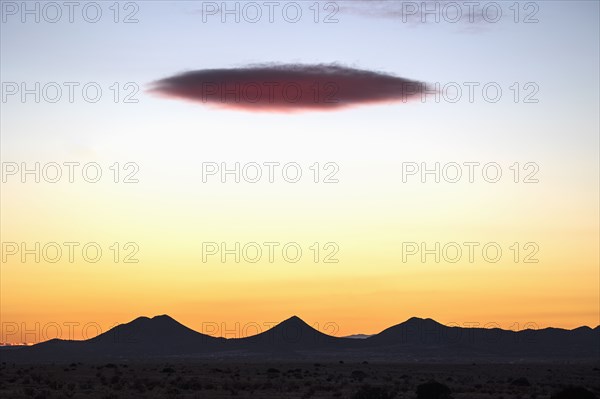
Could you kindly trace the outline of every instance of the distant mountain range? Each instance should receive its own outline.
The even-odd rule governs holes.
[[[360,339],[365,339],[370,337],[373,335],[363,334],[351,334],[353,335],[345,336],[342,338]]]
[[[259,334],[243,338],[219,338],[199,333],[181,324],[167,315],[151,317],[140,317],[128,323],[119,325],[91,339],[80,341],[54,339],[31,346],[13,346],[0,349],[0,361],[24,363],[122,360],[158,361],[173,360],[275,360],[320,361],[357,360],[404,362],[440,362],[457,363],[478,361],[485,362],[542,361],[592,362],[600,359],[600,326],[594,328],[582,327],[571,330],[548,328],[537,330],[514,331],[497,329],[449,327],[430,319],[413,318],[370,336],[362,335],[340,338],[321,333],[296,316],[290,318]]]

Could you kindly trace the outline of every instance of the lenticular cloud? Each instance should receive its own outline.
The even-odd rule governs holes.
[[[211,69],[190,71],[162,79],[153,83],[150,92],[163,96],[196,102],[215,107],[256,112],[332,111],[360,105],[399,102],[403,103],[420,98],[428,88],[425,83],[383,73],[335,65],[278,64],[280,65],[261,65],[227,69]]]

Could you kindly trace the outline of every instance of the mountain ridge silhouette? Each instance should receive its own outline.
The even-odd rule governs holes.
[[[86,340],[71,340],[53,339],[27,347],[12,347],[0,349],[3,361],[21,362],[100,361],[108,359],[133,360],[216,359],[285,359],[302,360],[353,359],[391,361],[465,362],[474,360],[494,362],[498,361],[559,360],[584,361],[600,357],[600,326],[593,328],[583,326],[570,330],[550,327],[545,329],[516,331],[493,328],[446,326],[432,319],[413,317],[363,339],[331,336],[315,329],[297,316],[293,316],[264,331],[246,337],[226,338],[206,335],[187,327],[168,315],[164,314],[151,317],[141,316],[127,323],[120,324],[97,336]]]

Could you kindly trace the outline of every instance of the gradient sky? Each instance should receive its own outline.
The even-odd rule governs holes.
[[[267,325],[295,314],[334,335],[377,332],[412,316],[431,317],[443,323],[496,323],[503,328],[521,329],[526,323],[569,328],[600,324],[599,263],[599,4],[595,2],[539,2],[538,23],[514,23],[509,13],[498,23],[404,23],[398,17],[355,11],[339,12],[336,24],[313,23],[308,3],[302,2],[305,14],[298,24],[287,23],[277,14],[275,23],[222,22],[216,15],[203,22],[202,2],[138,1],[137,24],[113,23],[109,2],[101,2],[105,15],[94,25],[75,14],[75,23],[22,22],[10,14],[1,26],[2,83],[99,82],[104,94],[99,103],[87,103],[76,93],[75,101],[39,102],[11,97],[1,103],[1,162],[98,162],[106,175],[98,182],[21,183],[14,175],[1,185],[1,242],[98,242],[105,251],[99,263],[76,262],[21,262],[19,256],[9,256],[1,266],[1,342],[33,342],[56,336],[55,332],[40,333],[48,323],[78,323],[73,337],[82,338],[85,323],[97,323],[103,330],[141,315],[168,314],[200,332],[211,322],[235,331],[235,323]],[[163,98],[146,92],[151,82],[189,70],[238,67],[259,63],[336,63],[427,82],[497,82],[504,91],[499,103],[486,103],[477,90],[474,102],[433,101],[372,105],[333,112],[281,114],[217,110],[195,103]],[[202,183],[202,162],[298,162],[305,173],[299,183],[222,183],[216,177]],[[216,256],[202,263],[202,242],[267,242],[298,242],[304,252],[299,263],[276,262],[220,262]],[[420,182],[418,176],[402,182],[402,162],[465,162],[500,163],[504,178],[494,185],[477,176],[475,183]],[[492,264],[477,256],[475,262],[421,262],[417,256],[402,261],[402,242],[466,242],[497,242],[504,251],[501,261]],[[139,164],[138,184],[112,183],[109,167],[115,162]],[[534,161],[539,167],[537,184],[513,183],[509,165]],[[338,164],[337,184],[313,183],[308,167],[316,162]],[[139,85],[138,104],[113,103],[109,88],[115,82]],[[114,243],[136,242],[139,263],[114,263],[109,247]],[[338,263],[313,262],[310,245],[334,242],[339,246]],[[515,262],[509,248],[514,242],[538,244],[537,263]],[[509,86],[535,82],[539,103],[514,103]],[[21,339],[25,328],[35,331],[35,322],[43,327]]]

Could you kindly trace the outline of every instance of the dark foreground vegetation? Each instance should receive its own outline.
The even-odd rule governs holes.
[[[190,363],[120,363],[84,364],[80,363],[45,365],[16,365],[3,362],[0,367],[0,398],[240,398],[334,398],[367,399],[407,398],[424,399],[476,398],[503,399],[600,399],[600,369],[593,365],[525,364],[474,364],[466,365],[388,364],[342,361],[335,363],[231,363],[219,362],[198,364]]]

